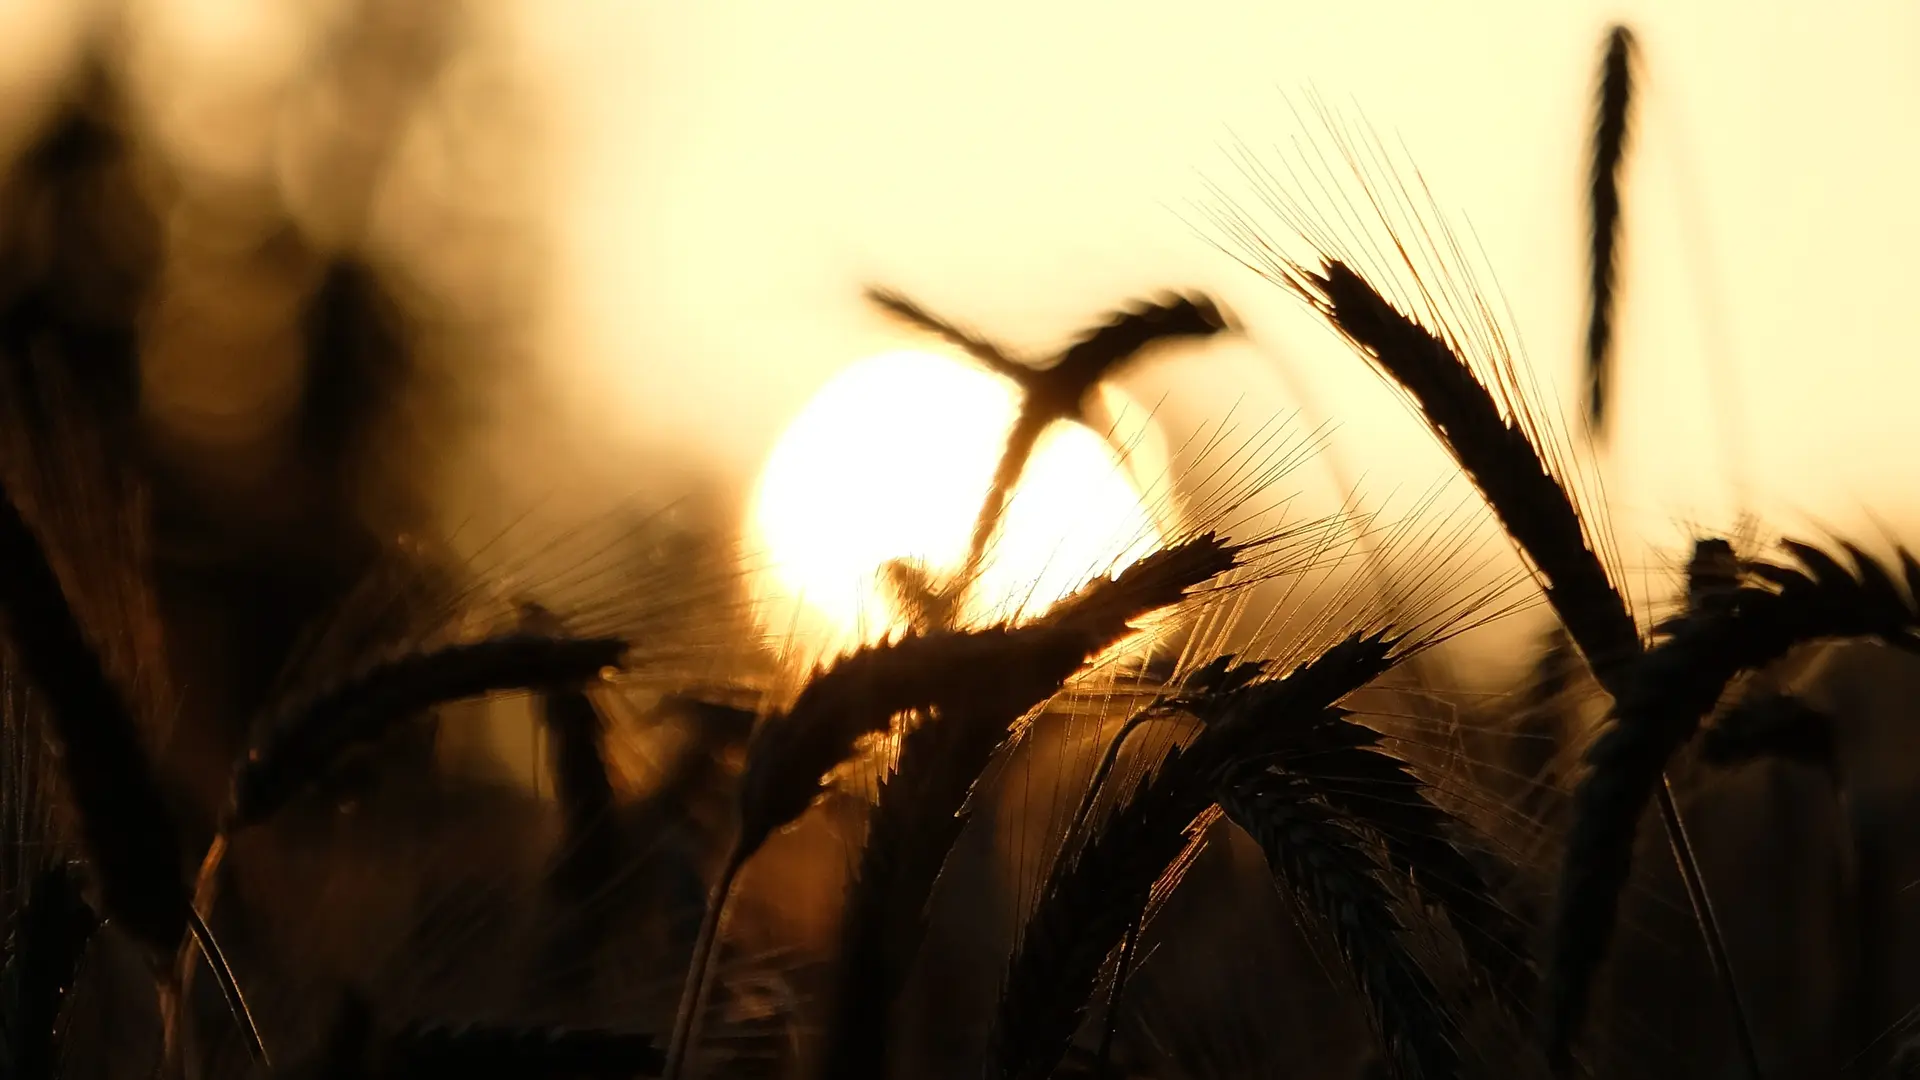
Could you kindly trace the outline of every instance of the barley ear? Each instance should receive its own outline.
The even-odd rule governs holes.
[[[1037,634],[1064,634],[1076,644],[1039,665],[1003,672],[996,687],[983,684],[940,702],[938,709],[903,734],[896,765],[882,782],[843,918],[838,974],[823,1060],[823,1075],[852,1078],[884,1076],[892,1007],[903,989],[925,935],[928,905],[949,853],[970,818],[966,805],[976,782],[1022,716],[1057,692],[1082,666],[1129,633],[1135,619],[1173,604],[1235,566],[1239,550],[1210,532],[1150,554],[1111,577],[1096,579],[1039,619]]]

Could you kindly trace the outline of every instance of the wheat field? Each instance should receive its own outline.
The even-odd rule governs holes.
[[[985,13],[918,54],[871,47],[941,33],[898,12],[770,12],[730,28],[659,12],[650,46],[582,40],[636,15],[582,5],[567,19],[482,4],[231,5],[19,9],[0,201],[0,903],[9,917],[0,987],[0,1080],[297,1076],[995,1078],[1901,1077],[1920,1069],[1920,816],[1910,701],[1920,676],[1920,559],[1908,552],[1896,347],[1906,309],[1866,252],[1897,248],[1903,216],[1833,249],[1788,311],[1755,292],[1755,246],[1722,263],[1701,232],[1756,197],[1744,186],[1701,214],[1673,176],[1694,14],[1507,28],[1545,43],[1500,78],[1544,83],[1475,141],[1441,112],[1514,85],[1478,76],[1420,103],[1421,67],[1377,93],[1306,71],[1238,117],[1192,119],[1136,26],[1060,66],[1110,90],[1104,135],[1060,131],[1073,109],[1001,86],[916,129],[909,114],[960,65],[1033,64],[1085,20]],[[600,211],[584,177],[608,104],[526,67],[609,64],[659,80],[641,111],[687,156],[639,168],[632,216]],[[1551,168],[1513,159],[1491,191],[1461,184],[1524,113],[1564,134]],[[715,35],[713,70],[812,71],[786,102],[691,69],[699,36]],[[1298,18],[1285,57],[1361,32],[1365,14]],[[1076,249],[1074,216],[1118,215],[1109,251]],[[990,212],[1025,197],[1063,209],[1059,229]],[[1854,83],[1882,77],[1897,49],[1859,41]],[[1152,164],[1081,193],[1119,146]],[[1532,203],[1563,179],[1554,231],[1531,235]],[[1031,135],[1065,171],[1004,167]],[[1825,407],[1880,371],[1882,390],[1850,411]],[[980,195],[938,202],[916,168]],[[833,102],[871,104],[865,123],[824,121]],[[1416,15],[1381,56],[1419,54]],[[1861,202],[1906,166],[1894,146]],[[766,140],[721,137],[744,114]]]

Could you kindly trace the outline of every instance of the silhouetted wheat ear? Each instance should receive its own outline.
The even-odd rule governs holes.
[[[1039,373],[1035,386],[1044,405],[1077,413],[1086,395],[1152,345],[1185,338],[1206,338],[1234,329],[1233,321],[1215,300],[1200,293],[1182,294],[1168,292],[1149,300],[1137,301],[1109,315],[1102,324],[1086,332]]]
[[[1243,662],[1233,654],[1223,654],[1187,675],[1174,693],[1161,696],[1159,700],[1128,717],[1109,741],[1096,762],[1075,811],[1066,828],[1066,835],[1071,838],[1081,835],[1096,803],[1132,734],[1154,720],[1163,719],[1185,706],[1244,687],[1266,674],[1266,665],[1258,662]]]
[[[1151,345],[1180,339],[1208,337],[1229,330],[1231,323],[1212,299],[1197,294],[1189,296],[1170,293],[1154,300],[1141,301],[1111,315],[1099,326],[1085,333],[1045,367],[1025,370],[1017,379],[1022,391],[1021,408],[977,519],[966,565],[969,571],[977,567],[1041,433],[1056,419],[1084,419],[1088,396]]]
[[[1003,512],[1043,431],[1055,420],[1083,418],[1087,396],[1150,345],[1179,339],[1208,337],[1234,328],[1233,321],[1213,299],[1200,294],[1166,293],[1115,312],[1043,365],[1029,365],[1014,359],[996,345],[930,313],[896,291],[869,286],[865,296],[878,307],[965,350],[991,370],[1014,381],[1021,391],[1021,404],[975,522],[967,557],[952,587],[964,590],[980,567]]]
[[[1436,1080],[1457,1075],[1459,1030],[1432,981],[1402,937],[1403,927],[1394,913],[1392,896],[1378,877],[1382,871],[1366,839],[1341,821],[1335,811],[1314,801],[1308,787],[1271,771],[1248,769],[1223,788],[1220,803],[1228,818],[1259,842],[1276,882],[1336,945],[1336,952],[1362,994],[1394,1075],[1402,1080]]]
[[[708,904],[667,1052],[664,1076],[676,1080],[695,1041],[709,962],[734,877],[773,833],[801,816],[821,791],[823,777],[852,756],[860,737],[889,730],[893,716],[915,709],[945,708],[995,697],[1021,713],[1047,697],[1086,660],[1129,632],[1127,610],[1112,603],[1110,587],[1091,587],[1047,617],[1026,625],[913,633],[861,649],[813,676],[790,708],[763,721],[755,731],[740,782],[738,835]],[[1156,571],[1169,564],[1165,559],[1149,568]]]
[[[1603,433],[1610,390],[1616,297],[1618,246],[1622,229],[1620,179],[1629,137],[1629,110],[1632,94],[1632,57],[1635,41],[1630,29],[1618,24],[1609,31],[1598,88],[1589,185],[1589,303],[1586,354],[1588,381],[1587,399],[1589,419],[1594,429]]]
[[[1328,258],[1322,274],[1292,264],[1281,281],[1317,309],[1415,400],[1427,421],[1491,505],[1503,525],[1542,578],[1548,600],[1604,688],[1617,699],[1623,691],[1623,671],[1641,655],[1642,643],[1632,615],[1587,537],[1573,500],[1547,467],[1524,429],[1503,415],[1496,401],[1450,343],[1399,311],[1342,261]],[[1664,786],[1657,790],[1664,823],[1705,945],[1729,1003],[1742,1055],[1756,1079],[1759,1071],[1751,1031],[1712,905],[1676,804]],[[1556,1068],[1566,1065],[1564,1033],[1550,1021],[1548,1042]]]
[[[895,608],[910,629],[922,633],[958,625],[960,590],[940,583],[934,574],[925,565],[909,559],[892,559],[882,565],[880,576],[890,588]]]
[[[904,987],[925,934],[927,906],[948,854],[968,821],[965,805],[976,781],[1017,722],[1035,706],[1053,696],[1083,664],[1127,635],[1132,620],[1180,601],[1192,590],[1233,568],[1238,549],[1210,533],[1151,554],[1112,577],[1095,580],[1041,619],[1041,624],[1080,632],[1080,654],[1068,668],[1064,651],[1059,666],[1032,669],[1032,679],[980,680],[967,696],[939,702],[939,711],[904,733],[895,767],[882,783],[843,918],[836,993],[820,1075],[851,1078],[884,1076],[893,1003]]]
[[[622,1080],[660,1075],[664,1057],[651,1035],[591,1029],[568,1029],[478,1024],[454,1025],[414,1025],[394,1035],[385,1051],[382,1073],[395,1078],[416,1077],[422,1080]]]
[[[1640,637],[1629,610],[1590,543],[1573,500],[1545,464],[1526,432],[1501,412],[1499,405],[1450,343],[1393,307],[1361,276],[1339,260],[1328,259],[1321,275],[1296,267],[1288,284],[1326,316],[1362,353],[1412,396],[1423,416],[1483,495],[1512,538],[1543,578],[1549,603],[1604,684],[1614,669],[1639,655]]]
[[[1050,871],[1016,943],[990,1032],[986,1075],[994,1080],[1044,1080],[1059,1062],[1082,1019],[1102,966],[1147,904],[1154,887],[1187,847],[1189,827],[1214,804],[1219,786],[1235,766],[1287,747],[1297,725],[1311,725],[1339,700],[1391,668],[1398,661],[1390,638],[1358,633],[1283,677],[1247,684],[1220,698],[1182,702],[1208,722],[1190,743],[1169,749],[1157,766],[1126,794],[1080,845],[1063,851]]]
[[[81,959],[99,920],[83,898],[79,881],[65,865],[58,865],[41,872],[30,884],[24,904],[13,916],[4,972],[0,972],[0,1075],[15,1080],[52,1080],[58,1074],[57,1032],[66,995],[74,983]]]
[[[30,682],[44,697],[49,725],[59,745],[62,775],[75,811],[88,860],[99,883],[103,912],[159,957],[171,957],[187,927],[188,900],[176,827],[156,780],[128,699],[106,674],[99,655],[77,621],[45,552],[4,487],[0,487],[0,608],[11,648]]]
[[[1617,692],[1611,719],[1585,756],[1589,771],[1575,790],[1573,823],[1566,845],[1548,985],[1548,1051],[1563,1063],[1585,1014],[1591,983],[1613,934],[1619,894],[1628,878],[1637,821],[1672,754],[1690,739],[1736,675],[1776,661],[1797,645],[1830,638],[1875,638],[1906,648],[1920,647],[1920,615],[1912,600],[1920,583],[1920,563],[1904,550],[1899,553],[1906,587],[1869,555],[1850,544],[1842,545],[1854,565],[1852,571],[1815,547],[1787,540],[1783,545],[1800,567],[1757,562],[1746,568],[1756,583],[1740,587],[1721,605],[1691,610],[1659,626],[1657,644],[1636,664]]]
[[[228,830],[261,823],[325,774],[351,749],[382,739],[397,723],[434,705],[495,692],[536,690],[585,683],[620,664],[628,643],[612,637],[575,638],[514,632],[475,642],[456,644],[382,661],[305,699],[287,704],[263,720],[256,743],[234,775]]]
[[[1236,549],[1211,533],[1136,563],[1117,578],[1093,583],[1043,617],[1025,625],[913,633],[861,649],[814,675],[788,710],[765,720],[754,733],[741,783],[739,851],[750,857],[772,832],[799,817],[819,792],[822,777],[850,758],[860,737],[888,730],[893,717],[905,711],[988,700],[1022,713],[1053,694],[1082,664],[1131,632],[1131,619],[1182,598],[1194,573],[1216,576],[1233,565]]]
[[[1174,747],[1077,852],[1062,853],[1020,935],[1003,987],[991,1034],[986,1075],[996,1080],[1041,1079],[1051,1074],[1079,1026],[1105,960],[1146,905],[1153,886],[1187,846],[1189,826],[1212,804],[1213,773],[1204,750]]]
[[[1514,1016],[1530,1007],[1536,987],[1525,928],[1494,896],[1478,866],[1456,845],[1455,838],[1487,848],[1488,842],[1477,831],[1428,799],[1425,785],[1402,760],[1376,748],[1382,735],[1345,717],[1329,717],[1302,732],[1295,743],[1265,763],[1315,792],[1346,820],[1380,837],[1394,873],[1409,876],[1424,901],[1445,914],[1487,991]]]
[[[864,292],[866,300],[904,322],[952,344],[997,373],[1019,381],[1031,373],[1029,368],[1015,359],[1000,346],[926,310],[899,292],[884,287],[870,286]]]

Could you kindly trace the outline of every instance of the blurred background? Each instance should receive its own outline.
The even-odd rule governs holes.
[[[1585,160],[1599,41],[1613,20],[1634,26],[1643,56],[1626,190],[1627,235],[1613,433],[1595,462],[1636,599],[1669,598],[1687,538],[1754,512],[1775,530],[1913,538],[1920,524],[1903,352],[1920,334],[1904,278],[1920,215],[1900,209],[1920,183],[1920,7],[1887,1],[1822,10],[1783,3],[1136,4],[626,3],[609,0],[9,0],[0,6],[0,148],[13,163],[0,214],[0,335],[69,352],[112,437],[129,439],[152,491],[156,584],[183,699],[164,765],[209,828],[231,763],[298,634],[413,534],[495,537],[537,504],[592,521],[614,500],[677,505],[668,525],[742,536],[770,455],[823,387],[869,357],[925,345],[870,309],[861,288],[887,284],[1032,356],[1046,356],[1124,301],[1176,286],[1216,295],[1247,331],[1145,360],[1119,380],[1129,402],[1157,412],[1142,453],[1166,455],[1231,415],[1247,434],[1295,409],[1299,433],[1332,423],[1323,453],[1283,483],[1308,491],[1294,517],[1329,512],[1345,489],[1422,492],[1453,469],[1403,404],[1307,311],[1214,248],[1205,210],[1238,185],[1235,146],[1261,155],[1315,127],[1290,106],[1315,91],[1416,163],[1437,204],[1474,237],[1552,410],[1571,419],[1582,330]],[[1832,849],[1804,777],[1721,794],[1709,871],[1752,870],[1763,888],[1817,887]],[[867,402],[908,427],[834,420],[837,453],[883,460],[950,434],[983,484],[1009,403],[933,380]],[[1656,877],[1641,947],[1661,951],[1615,990],[1631,1006],[1645,983],[1675,984],[1670,952],[1692,947],[1669,880]],[[777,870],[813,888],[779,917],[830,925],[835,887],[817,868],[848,851],[836,836]],[[1832,1040],[1850,1050],[1890,1030],[1914,995],[1887,977],[1872,1017]],[[1633,1059],[1699,1035],[1698,1014],[1658,1006]],[[1776,1030],[1826,988],[1784,975],[1756,1012]],[[495,856],[487,822],[464,811],[436,823],[488,850],[435,856],[460,873]],[[494,727],[490,753],[538,770],[525,710]],[[1782,931],[1758,905],[1728,920],[1749,965]],[[1510,687],[1535,652],[1487,653],[1457,676]],[[1887,775],[1888,822],[1916,820],[1909,777]],[[1231,1047],[1176,1008],[1164,1038]],[[1801,934],[1808,970],[1824,970],[1826,921]],[[1881,883],[1904,899],[1911,866],[1888,864]],[[702,882],[693,874],[673,902],[696,911]],[[466,895],[452,872],[421,896]],[[508,843],[533,867],[545,840]],[[332,949],[314,944],[308,962],[332,974]],[[845,460],[775,471],[805,479]],[[288,874],[265,853],[257,877]]]
[[[832,371],[888,343],[891,329],[862,309],[855,287],[881,279],[1019,345],[1049,346],[1118,299],[1168,284],[1207,287],[1244,316],[1253,340],[1138,380],[1178,412],[1218,415],[1242,395],[1254,413],[1300,404],[1339,423],[1338,452],[1376,485],[1426,481],[1440,470],[1427,438],[1360,363],[1275,290],[1228,263],[1187,225],[1209,179],[1234,180],[1223,146],[1288,142],[1302,126],[1282,100],[1310,87],[1404,145],[1443,208],[1474,229],[1542,380],[1571,390],[1581,332],[1584,153],[1599,38],[1610,19],[1634,26],[1645,57],[1630,170],[1620,402],[1609,491],[1621,537],[1670,543],[1677,518],[1723,523],[1743,507],[1790,528],[1807,518],[1858,531],[1869,511],[1904,522],[1917,464],[1904,452],[1900,351],[1920,318],[1900,281],[1920,216],[1899,210],[1920,169],[1920,13],[1905,3],[1856,3],[1818,14],[1791,4],[1275,4],[976,4],[960,15],[913,5],[830,3],[802,5],[529,5],[528,68],[551,89],[555,260],[545,349],[553,370],[611,414],[593,429],[643,432],[736,474],[755,468],[775,431]]]

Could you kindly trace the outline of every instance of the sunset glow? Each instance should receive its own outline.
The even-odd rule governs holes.
[[[1017,391],[1005,380],[952,359],[928,353],[894,352],[857,362],[823,387],[784,432],[760,476],[752,507],[753,538],[766,562],[760,589],[767,628],[777,634],[789,630],[829,648],[872,639],[902,622],[895,595],[881,575],[889,560],[913,559],[942,579],[964,563],[970,531],[1018,408]],[[1129,449],[1122,459],[1104,435],[1079,424],[1058,423],[1044,434],[1005,512],[996,544],[961,614],[969,622],[1036,612],[1085,582],[1152,551],[1166,527],[1164,490],[1165,448],[1142,408],[1116,389],[1107,389],[1102,403],[1115,420],[1114,442]]]

